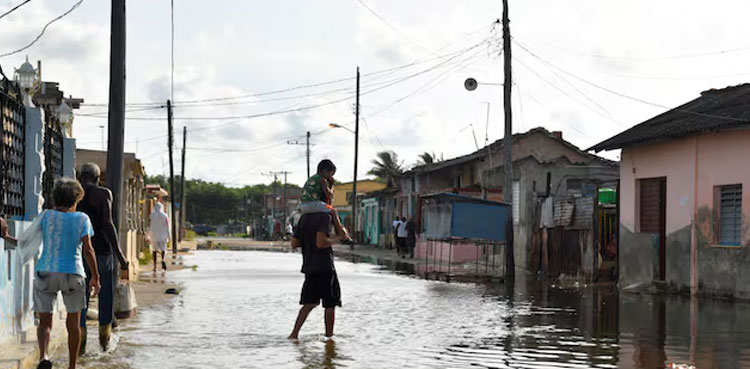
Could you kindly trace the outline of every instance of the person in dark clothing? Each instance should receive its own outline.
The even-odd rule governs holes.
[[[110,190],[98,185],[101,172],[97,164],[93,163],[87,163],[81,166],[80,178],[85,194],[78,206],[78,210],[88,215],[92,223],[94,234],[92,242],[96,256],[101,282],[101,289],[98,296],[99,339],[102,349],[106,351],[110,342],[114,317],[114,292],[117,282],[117,269],[114,263],[114,256],[119,261],[121,277],[127,280],[129,264],[119,247],[117,232],[112,219],[112,194]],[[82,336],[80,350],[81,354],[85,353],[87,339],[86,320],[87,307],[83,309],[81,317]],[[87,265],[85,265],[88,286],[91,273]],[[86,306],[89,307],[89,291],[86,290]]]
[[[311,213],[303,214],[299,221],[295,235],[292,242],[292,249],[301,248],[303,259],[301,271],[306,277],[302,288],[300,302],[301,307],[293,330],[288,339],[298,339],[299,332],[307,317],[312,310],[322,302],[325,312],[325,336],[330,338],[333,334],[335,315],[335,307],[341,307],[341,292],[334,264],[333,252],[331,246],[337,239],[329,239],[332,223],[330,213]]]
[[[416,226],[413,219],[409,219],[406,225],[407,235],[407,239],[406,241],[411,260],[414,258],[414,253],[416,242]]]

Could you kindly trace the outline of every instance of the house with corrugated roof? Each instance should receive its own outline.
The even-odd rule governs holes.
[[[564,139],[562,131],[552,132],[540,127],[512,135],[513,190],[514,262],[519,271],[540,272],[556,276],[562,274],[573,275],[591,279],[598,273],[603,247],[614,232],[600,224],[599,217],[598,190],[607,186],[615,188],[619,174],[617,163],[586,152]],[[425,197],[440,193],[449,193],[479,199],[502,202],[504,198],[504,149],[505,139],[500,139],[472,153],[440,162],[414,167],[400,179],[400,192],[396,208],[400,215],[415,218],[423,230],[426,223],[422,209]],[[560,221],[545,225],[540,222],[545,199],[550,199],[549,215],[554,214],[554,208],[559,209]],[[418,240],[417,251],[421,255],[428,242],[423,236]],[[602,222],[617,216],[613,208]],[[505,227],[498,221],[497,227]]]
[[[621,149],[620,179],[619,276],[623,286],[661,281],[677,289],[691,292],[750,298],[750,214],[750,163],[750,83],[736,86],[705,91],[696,99],[654,117],[592,147],[594,151]]]

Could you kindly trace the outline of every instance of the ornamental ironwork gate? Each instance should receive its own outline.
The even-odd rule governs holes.
[[[55,180],[63,176],[63,136],[61,126],[59,121],[51,111],[47,110],[45,114],[44,139],[44,152],[45,170],[43,176],[43,186],[44,208],[49,209],[54,206],[52,198],[52,190]]]
[[[21,92],[16,85],[7,79],[1,79],[0,84],[0,206],[0,214],[9,217],[17,216],[24,217],[25,161],[25,108],[21,100]]]

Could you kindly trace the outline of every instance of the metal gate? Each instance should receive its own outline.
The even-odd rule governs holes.
[[[9,217],[17,216],[24,217],[24,204],[25,172],[24,168],[25,158],[25,109],[21,100],[21,92],[9,79],[3,79],[0,83],[0,194],[0,214]]]
[[[43,186],[44,208],[49,209],[53,207],[52,194],[52,190],[55,180],[63,176],[63,136],[60,123],[56,116],[45,108],[44,148],[45,170],[43,176]]]

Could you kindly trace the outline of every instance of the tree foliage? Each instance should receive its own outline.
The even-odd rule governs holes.
[[[215,225],[220,224],[249,223],[263,217],[263,204],[264,196],[272,193],[274,186],[281,187],[279,182],[270,185],[259,184],[238,188],[228,187],[221,183],[209,182],[201,180],[187,180],[185,184],[187,216],[186,220],[193,224],[208,224]],[[168,179],[160,175],[146,178],[146,184],[157,184],[169,192]],[[175,198],[180,200],[180,177],[175,177]],[[288,188],[298,187],[289,183]]]
[[[378,153],[377,154],[377,158],[372,160],[373,168],[368,173],[369,175],[373,175],[380,179],[385,180],[389,187],[395,186],[397,180],[404,172],[403,164],[398,160],[398,156],[395,152],[389,151],[383,151]]]

